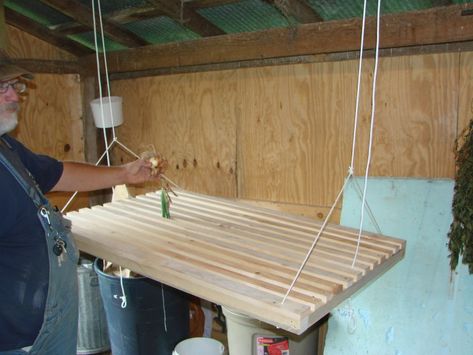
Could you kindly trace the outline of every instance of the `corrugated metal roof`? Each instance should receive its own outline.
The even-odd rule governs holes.
[[[279,27],[286,27],[297,22],[291,17],[286,17],[273,6],[265,2],[258,0],[246,0],[240,2],[198,10],[198,12],[208,20],[216,25],[227,33],[233,33],[250,32]]]
[[[133,22],[124,25],[124,27],[136,34],[152,43],[158,44],[159,43],[163,43],[188,40],[200,38],[201,36],[186,28],[180,23],[166,16],[161,16],[156,18]]]
[[[21,14],[37,22],[46,26],[56,25],[62,23],[67,22],[73,20],[60,12],[53,9],[36,0],[4,0],[4,6]]]
[[[210,35],[251,32],[274,28],[280,28],[298,25],[300,19],[295,16],[290,7],[296,3],[306,6],[304,11],[313,11],[312,18],[325,21],[345,19],[362,16],[363,8],[363,0],[237,0],[174,0],[151,1],[141,0],[78,0],[77,3],[83,11],[82,17],[72,18],[75,14],[62,9],[65,5],[58,0],[4,0],[5,8],[45,27],[45,32],[50,31],[52,37],[62,37],[91,49],[95,49],[93,33],[90,23],[80,23],[85,13],[91,17],[92,4],[100,5],[102,16],[124,37],[106,35],[106,50],[111,51],[129,48],[136,42],[136,47],[147,43],[157,44],[190,40]],[[440,1],[436,0],[384,0],[382,4],[382,14],[421,10],[447,3],[453,4],[472,3],[473,0]],[[376,16],[377,1],[369,0],[367,8],[367,16]],[[98,42],[101,49],[101,37]]]

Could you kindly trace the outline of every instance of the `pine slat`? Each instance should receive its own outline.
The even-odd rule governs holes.
[[[405,250],[405,241],[371,233],[363,233],[360,240],[359,254],[353,268],[352,263],[359,232],[337,225],[328,225],[322,234],[304,269],[285,303],[281,302],[322,224],[310,219],[248,205],[232,200],[201,195],[185,191],[177,191],[179,197],[173,197],[170,220],[161,217],[160,192],[155,192],[69,213],[67,217],[73,221],[73,233],[79,248],[83,251],[111,261],[141,274],[182,290],[295,333],[300,334],[330,311],[336,305],[388,269],[403,257]]]

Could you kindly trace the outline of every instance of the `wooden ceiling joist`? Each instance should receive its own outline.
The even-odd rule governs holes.
[[[56,34],[52,31],[23,15],[5,8],[5,19],[8,24],[15,27],[49,43],[61,48],[79,57],[93,53],[93,51],[83,46],[72,40],[69,40]]]
[[[280,10],[283,15],[288,16],[292,16],[300,23],[304,24],[324,21],[322,17],[308,4],[306,0],[287,0],[283,1],[279,0],[267,0],[267,2],[274,5]]]
[[[224,34],[225,32],[207,20],[193,9],[192,7],[187,7],[185,3],[179,1],[157,0],[147,0],[156,6],[156,8],[164,12],[169,17],[198,34],[204,37]]]
[[[77,61],[68,61],[50,60],[28,59],[15,59],[14,62],[21,67],[33,73],[40,74],[76,74],[81,72],[81,69]]]
[[[191,0],[187,2],[186,1],[186,6],[194,9],[207,8],[226,5],[233,4],[238,2],[241,0]]]
[[[103,19],[119,25],[121,25],[136,21],[145,20],[150,18],[154,18],[165,15],[162,10],[158,9],[153,6],[148,5],[140,7],[129,8],[112,12],[111,13],[103,14]],[[65,34],[75,34],[85,32],[91,30],[87,27],[74,21],[64,23],[48,27],[52,30],[58,33]]]
[[[108,59],[110,73],[134,72],[166,68],[180,68],[180,67],[286,57],[305,55],[333,53],[358,50],[361,30],[361,19],[351,19],[340,21],[329,21],[320,23],[301,25],[293,28],[275,29],[257,32],[204,38],[198,40],[167,44],[114,52],[110,53]],[[462,11],[473,9],[473,4],[464,4],[407,13],[386,15],[381,18],[381,48],[395,48],[467,41],[473,40],[473,22],[469,16],[462,16]],[[365,39],[365,49],[374,49],[376,34],[376,19],[372,17],[367,19]],[[93,65],[94,58],[84,58],[84,65]]]
[[[87,27],[91,32],[93,29],[93,20],[91,14],[90,9],[75,0],[40,0],[45,4],[53,8],[67,16],[70,17],[80,24]],[[119,26],[108,20],[104,20],[103,25],[104,31],[107,36],[117,42],[129,47],[133,48],[149,44],[148,42],[130,31],[120,28]]]

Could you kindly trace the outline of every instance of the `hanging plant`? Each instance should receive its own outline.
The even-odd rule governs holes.
[[[448,236],[449,240],[448,245],[450,253],[450,262],[451,270],[455,270],[458,264],[459,258],[462,255],[462,263],[468,265],[469,273],[473,275],[473,118],[467,127],[457,139],[455,143],[456,172],[454,192],[452,207],[453,219]]]

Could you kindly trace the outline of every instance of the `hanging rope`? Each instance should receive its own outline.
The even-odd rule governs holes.
[[[107,60],[105,40],[103,26],[102,15],[101,11],[100,0],[97,0],[98,2],[99,21],[100,25],[100,29],[102,44],[102,49],[104,62],[105,76],[107,88],[109,108],[111,116],[112,127],[112,133],[113,141],[117,140],[115,132],[115,123],[113,111],[111,101],[111,92],[109,76],[108,71],[108,65]],[[96,29],[94,24],[94,38],[96,38]],[[100,88],[100,92],[102,96],[102,88]],[[98,50],[96,47],[96,53]],[[98,83],[101,85],[101,82]]]
[[[378,0],[377,16],[376,35],[375,61],[373,78],[372,83],[372,97],[371,112],[370,129],[368,150],[368,154],[365,171],[364,184],[360,217],[360,224],[359,229],[356,249],[352,264],[352,267],[354,267],[359,250],[364,219],[364,214],[366,202],[366,196],[368,184],[369,169],[371,161],[372,150],[373,136],[375,116],[376,92],[376,86],[378,69],[379,49],[380,25],[380,20],[381,0]]]
[[[92,0],[92,14],[93,18],[94,40],[95,49],[97,68],[97,75],[99,88],[99,92],[100,106],[101,112],[102,126],[105,127],[104,115],[103,102],[102,85],[101,80],[101,75],[99,55],[97,36],[96,30],[95,9],[95,2],[96,1]],[[103,128],[103,133],[106,150],[107,161],[107,165],[110,166],[110,161],[108,140],[105,128]],[[104,48],[104,42],[103,45]],[[100,4],[99,7],[100,9]]]
[[[350,165],[343,185],[323,222],[321,227],[298,270],[281,303],[283,304],[292,290],[315,247],[329,220],[332,214],[334,209],[337,204],[349,181],[354,175],[354,166],[359,110],[360,93],[363,59],[364,39],[366,19],[367,0],[364,0],[362,26],[360,45],[360,56],[358,68],[358,73],[354,121],[351,157]],[[372,109],[370,131],[370,140],[368,150],[368,159],[365,174],[365,180],[364,191],[362,195],[361,216],[360,227],[357,240],[357,245],[353,259],[352,268],[355,265],[358,254],[363,222],[364,210],[367,205],[366,198],[367,180],[369,169],[369,164],[371,159],[372,141],[374,122],[374,117],[375,107],[374,103],[378,62],[380,10],[382,0],[378,0],[377,25],[377,36],[375,58],[375,67],[373,79],[372,104]],[[379,229],[378,225],[374,218],[374,216],[368,206],[370,216],[374,221],[375,226]]]

